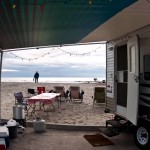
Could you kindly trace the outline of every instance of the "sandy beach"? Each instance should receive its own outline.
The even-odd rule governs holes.
[[[2,92],[1,96],[2,106],[2,113],[1,115],[3,119],[9,119],[13,117],[13,111],[12,106],[13,106],[15,102],[14,93],[17,92],[23,92],[23,96],[28,96],[27,91],[28,88],[32,88],[36,89],[38,85],[39,86],[45,86],[46,90],[48,91],[53,90],[53,86],[59,85],[64,86],[66,90],[70,88],[68,87],[72,85],[80,86],[81,90],[85,92],[83,100],[83,103],[79,104],[71,102],[62,102],[61,108],[57,108],[57,103],[54,105],[56,105],[56,109],[54,110],[51,108],[49,115],[42,111],[34,113],[33,116],[27,116],[27,120],[33,120],[33,118],[38,116],[38,115],[44,119],[49,123],[64,124],[85,125],[105,125],[105,120],[112,118],[112,114],[106,113],[104,113],[105,105],[106,104],[96,105],[93,108],[93,101],[92,97],[94,93],[94,87],[99,86],[105,86],[105,84],[93,82],[93,83],[86,82],[82,83],[83,82],[71,83],[33,83],[21,82],[23,83],[17,82],[2,82]]]

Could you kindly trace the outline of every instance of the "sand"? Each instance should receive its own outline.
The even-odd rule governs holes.
[[[82,82],[72,83],[33,83],[7,82],[3,82],[2,84],[1,97],[2,105],[1,109],[2,109],[1,115],[3,119],[9,119],[13,118],[13,111],[12,107],[15,103],[14,92],[19,92],[19,91],[23,92],[23,96],[28,96],[27,90],[28,88],[32,88],[36,89],[38,85],[39,86],[45,86],[47,91],[52,90],[54,86],[59,85],[64,86],[66,90],[70,88],[68,87],[72,85],[80,86],[81,90],[85,92],[83,100],[83,103],[79,104],[71,102],[62,102],[61,108],[57,109],[57,103],[54,104],[56,109],[54,111],[51,105],[49,110],[50,110],[48,114],[42,111],[35,112],[32,117],[31,115],[27,116],[27,120],[32,120],[36,117],[39,116],[46,120],[45,121],[49,123],[64,124],[85,125],[105,125],[105,121],[113,117],[113,115],[109,113],[104,113],[105,105],[106,104],[98,104],[93,107],[93,101],[92,97],[94,93],[94,87],[99,86],[105,86],[104,84],[96,82],[91,83],[87,82],[83,83]]]

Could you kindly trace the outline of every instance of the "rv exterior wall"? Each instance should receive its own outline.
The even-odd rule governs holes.
[[[112,45],[111,44],[107,44],[107,48],[106,57],[107,61],[106,68],[106,81],[107,79],[106,88],[106,109],[108,109],[112,112],[116,111],[115,110],[114,94],[114,49]]]

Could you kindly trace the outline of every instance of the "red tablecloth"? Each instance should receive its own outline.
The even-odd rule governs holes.
[[[46,104],[53,103],[56,99],[56,97],[60,96],[61,93],[43,93],[32,97],[28,99],[28,103],[30,104],[38,102]]]
[[[41,93],[41,94],[34,96],[33,96],[28,99],[28,103],[29,107],[27,110],[27,114],[28,116],[28,112],[31,108],[32,109],[31,114],[32,116],[32,113],[36,112],[34,111],[42,110],[43,107],[44,110],[42,111],[45,111],[45,104],[51,104],[54,108],[55,110],[55,106],[52,104],[56,101],[58,104],[58,108],[59,108],[61,100],[61,93]],[[36,104],[37,102],[41,104],[39,105],[36,105]],[[39,109],[36,109],[36,107],[37,107],[39,106]]]

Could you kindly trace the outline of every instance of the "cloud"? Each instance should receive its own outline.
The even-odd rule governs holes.
[[[3,76],[30,76],[37,70],[43,73],[42,75],[45,76],[59,76],[84,75],[88,76],[95,74],[105,74],[106,58],[105,52],[106,46],[104,45],[100,45],[96,44],[96,45],[71,46],[67,46],[58,48],[51,48],[28,50],[20,51],[16,51],[5,53],[4,52],[3,63],[3,68],[6,70],[10,70],[9,72],[12,70],[11,74],[7,74],[7,72],[4,73]]]

